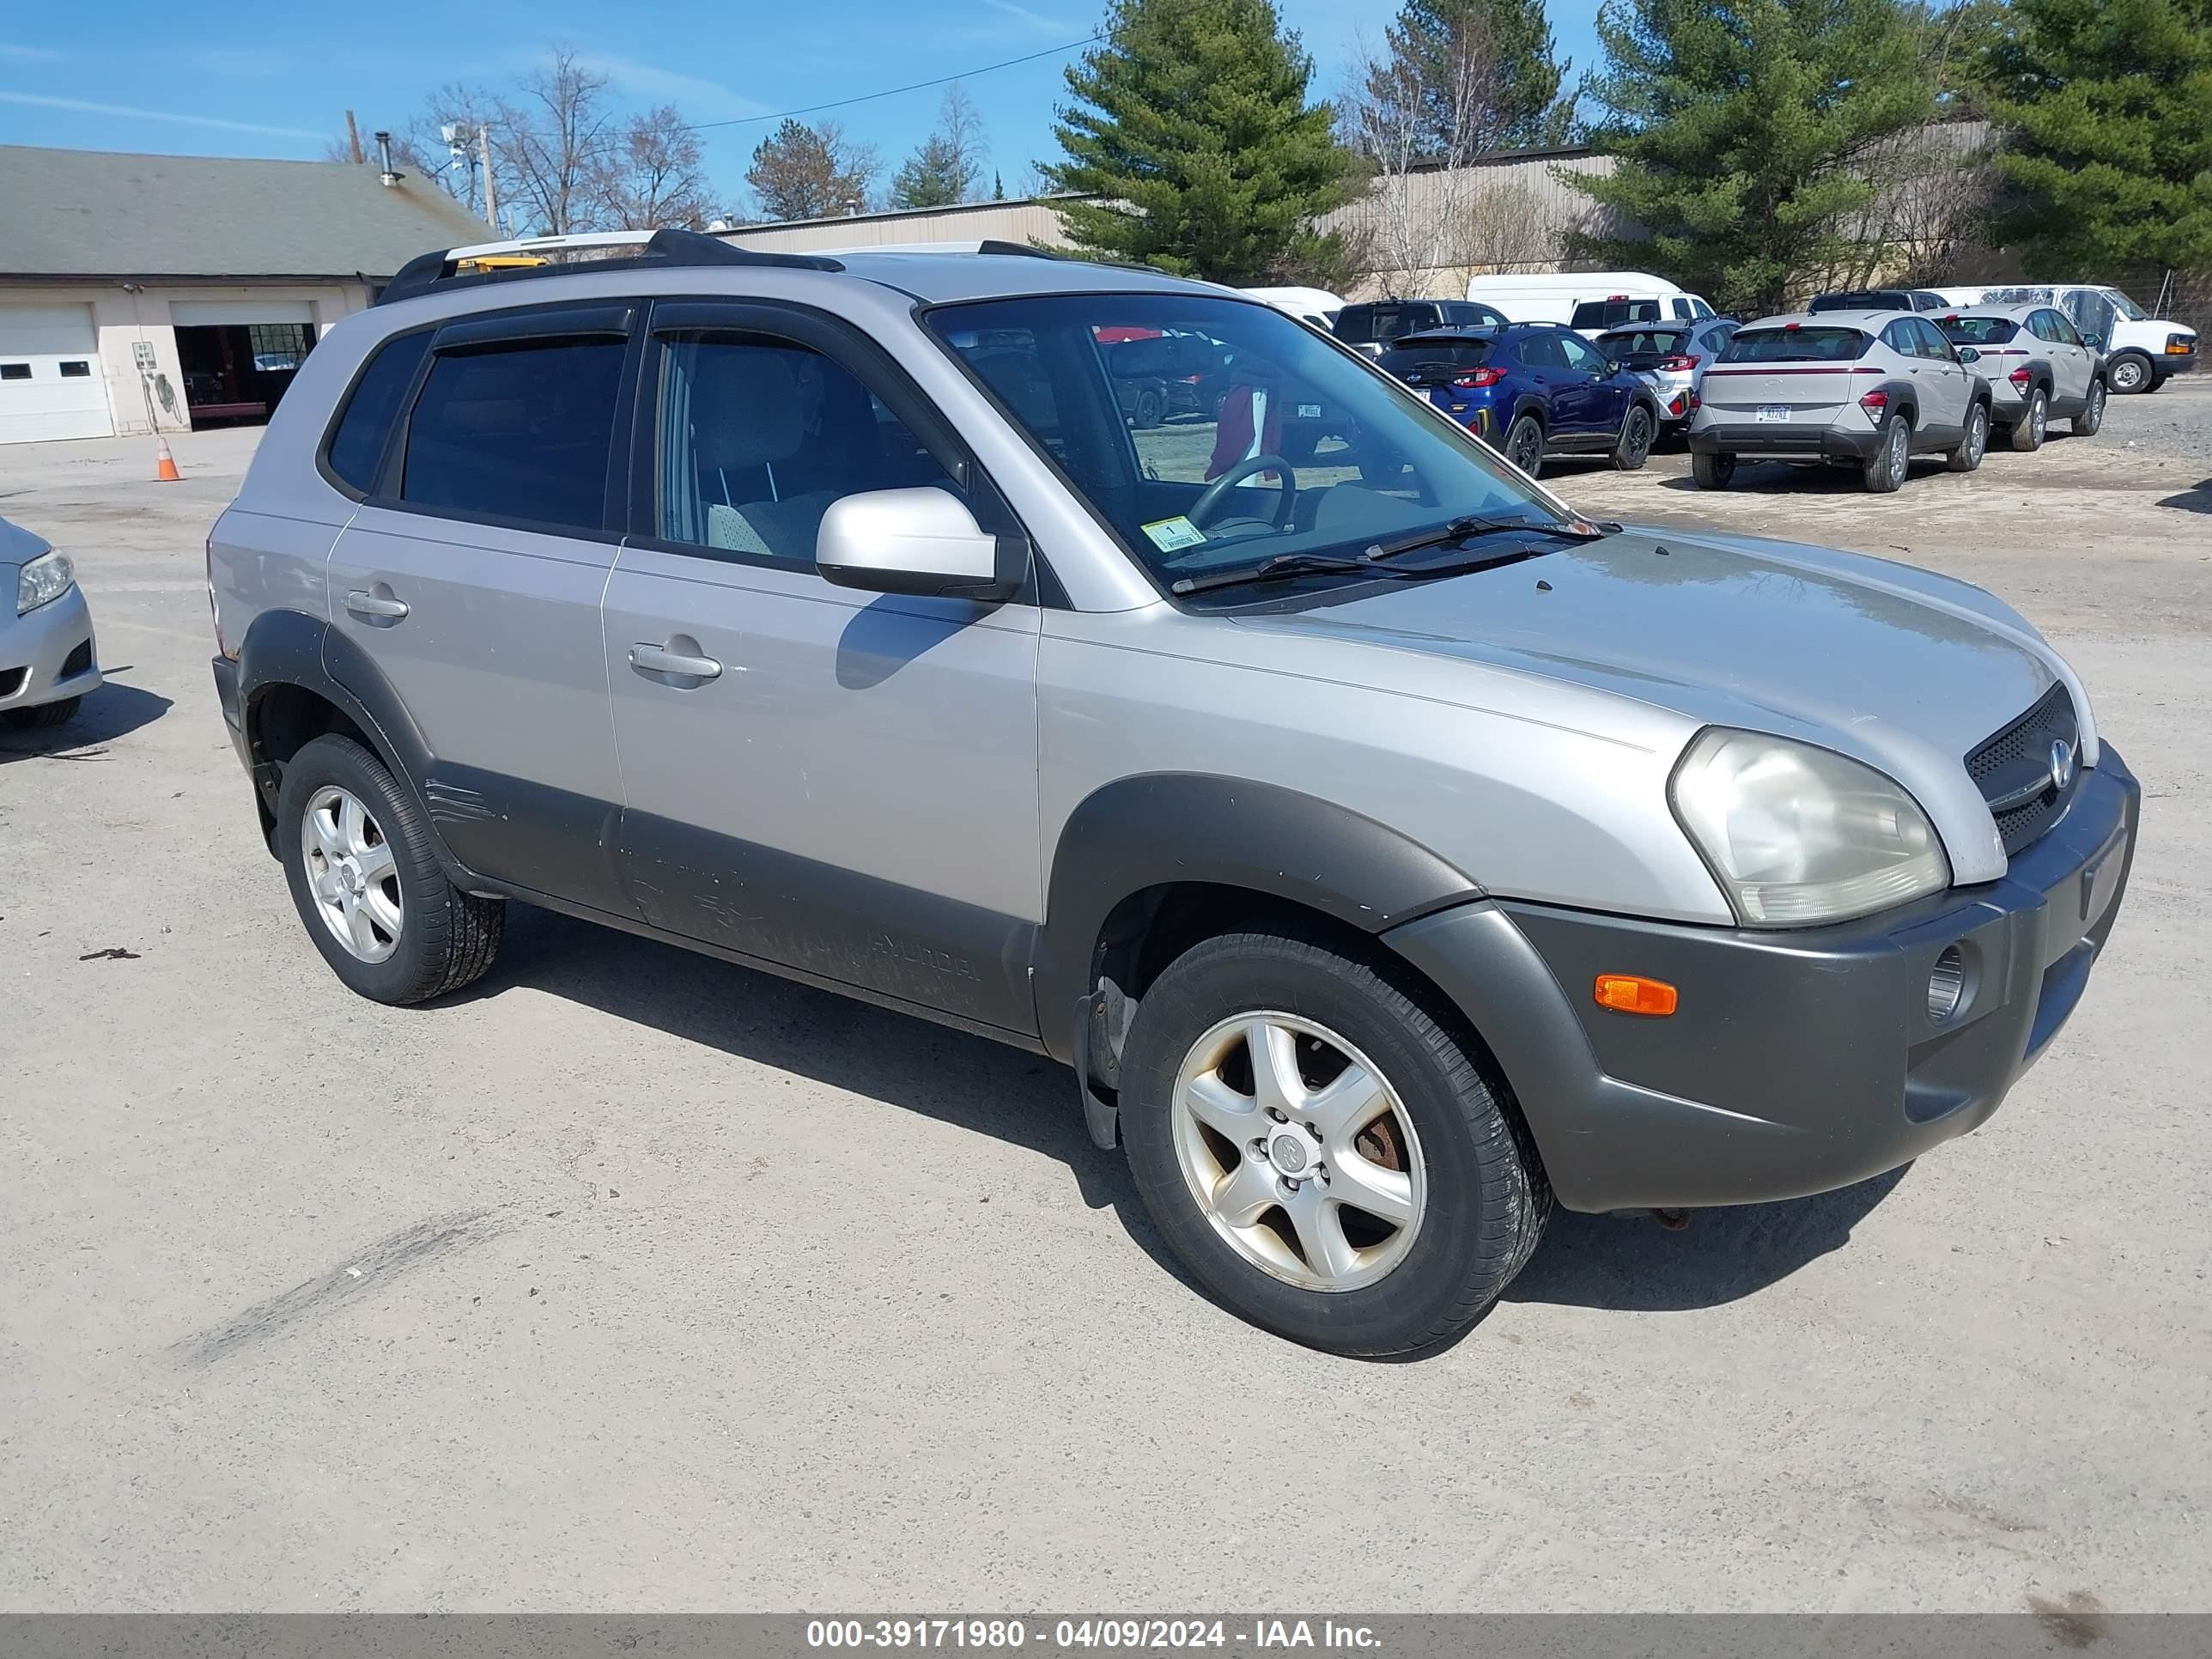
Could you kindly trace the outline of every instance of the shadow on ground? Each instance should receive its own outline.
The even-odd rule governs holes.
[[[1853,1227],[1893,1190],[1906,1173],[1901,1168],[1833,1193],[1785,1202],[1691,1212],[1690,1225],[1680,1231],[1668,1231],[1649,1216],[1556,1214],[1542,1244],[1506,1294],[1508,1300],[1636,1311],[1677,1311],[1712,1307],[1756,1293],[1849,1243]]]
[[[173,705],[171,699],[135,686],[110,681],[87,696],[74,718],[53,727],[24,728],[0,723],[0,763],[37,758],[93,763],[106,759],[106,745],[159,720]]]
[[[1083,1126],[1071,1072],[1044,1058],[647,939],[519,904],[511,907],[504,945],[492,971],[457,1001],[526,986],[742,1059],[916,1112],[1052,1157],[1066,1164],[1087,1206],[1111,1210],[1135,1243],[1176,1279],[1197,1291],[1146,1215],[1121,1154],[1096,1148]],[[1851,1229],[1903,1177],[1900,1170],[1836,1194],[1796,1202],[1698,1212],[1687,1231],[1668,1233],[1650,1218],[1556,1214],[1546,1240],[1507,1295],[1510,1300],[1641,1311],[1708,1307],[1754,1293],[1848,1242]]]
[[[2204,514],[2212,514],[2212,478],[2209,478],[2185,491],[2160,499],[2156,505],[2161,507]]]

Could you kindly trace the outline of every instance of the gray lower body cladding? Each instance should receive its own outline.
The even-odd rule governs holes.
[[[1763,457],[1862,461],[1874,454],[1881,441],[1881,428],[1869,427],[1863,431],[1831,424],[1799,426],[1717,423],[1692,430],[1687,441],[1694,453],[1731,454],[1753,459]],[[1915,448],[1925,447],[1916,434]]]
[[[1458,1002],[1485,1037],[1526,1115],[1560,1202],[1577,1211],[1712,1206],[1784,1200],[1838,1188],[1893,1169],[1985,1121],[2073,1012],[2119,909],[2135,845],[2141,789],[2109,744],[2062,818],[1992,884],[1952,890],[1887,914],[1824,928],[1775,933],[1654,923],[1511,902],[1485,902],[1414,921],[1385,937]],[[1595,1006],[1593,982],[1600,973],[1639,973],[1678,987],[1680,1010],[1664,1019],[1613,1012]],[[1929,980],[1948,948],[1959,949],[1964,985],[1955,1012],[1940,1022],[1929,1013]]]

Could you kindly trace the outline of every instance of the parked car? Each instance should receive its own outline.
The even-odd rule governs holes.
[[[2197,366],[2198,339],[2195,330],[2168,319],[2154,318],[2121,289],[2100,284],[2050,284],[1959,289],[1945,290],[1954,308],[2042,305],[2053,307],[2064,315],[2083,341],[2105,356],[2109,391],[2124,395],[2155,391],[2174,374],[2189,372]]]
[[[1124,417],[1139,428],[1156,428],[1172,417],[1194,415],[1210,418],[1226,385],[1227,356],[1222,343],[1186,331],[1174,331],[1150,337],[1126,338],[1103,343],[1102,347]]]
[[[1693,325],[1653,325],[1619,330],[1600,335],[1594,343],[1596,350],[1645,381],[1656,398],[1662,432],[1685,428],[1694,410],[1697,391],[1705,372],[1741,325],[1735,319],[1717,318]]]
[[[1532,478],[1539,475],[1547,454],[1607,453],[1622,471],[1644,465],[1663,419],[1657,395],[1639,373],[1613,362],[1572,330],[1552,324],[1514,324],[1492,329],[1443,331],[1402,338],[1383,355],[1380,367],[1424,392],[1437,408],[1490,443]]]
[[[1325,333],[1333,332],[1338,317],[1346,303],[1342,297],[1328,290],[1303,286],[1246,288],[1240,291],[1279,308]]]
[[[1979,589],[1912,566],[1687,527],[1620,531],[1569,510],[1425,399],[1266,305],[1155,272],[1010,254],[793,256],[663,230],[630,258],[468,276],[462,250],[416,260],[311,355],[208,542],[219,705],[307,934],[343,986],[388,1005],[450,994],[489,966],[510,902],[532,902],[943,1023],[1066,1062],[1091,1136],[1126,1155],[1160,1237],[1212,1297],[1269,1330],[1345,1354],[1419,1353],[1466,1330],[1527,1261],[1555,1204],[1590,1212],[1784,1200],[1863,1181],[1983,1124],[2073,1012],[2123,903],[2141,795],[2072,670],[2018,613]],[[1191,330],[1232,347],[1255,393],[1249,432],[1129,429],[1097,349],[1107,329]],[[696,1101],[698,1131],[823,1137],[823,1200],[795,1224],[847,1228],[874,1156],[853,1132],[747,1102]],[[1270,453],[1270,410],[1338,405],[1387,485]]]
[[[1475,275],[1468,280],[1468,298],[1497,307],[1517,321],[1547,321],[1567,324],[1589,337],[1631,325],[1666,321],[1696,321],[1717,314],[1707,301],[1658,276],[1636,271]]]
[[[2103,357],[2081,339],[2062,313],[2045,305],[1946,313],[1932,319],[1955,347],[1974,349],[1980,357],[1977,368],[1991,392],[1991,418],[2015,451],[2031,452],[2040,447],[2051,417],[2070,417],[2075,435],[2092,435],[2100,430],[2108,395]]]
[[[1984,458],[1991,422],[1991,396],[1972,348],[1954,349],[1933,323],[1917,313],[1844,312],[1767,319],[1737,331],[1705,378],[1689,432],[1694,477],[1705,488],[1726,488],[1741,457],[1856,465],[1870,492],[1894,491],[1905,482],[1911,454],[1942,453],[1953,471],[1972,471]]]
[[[1507,320],[1505,315],[1491,306],[1461,301],[1424,300],[1389,300],[1347,305],[1340,312],[1334,331],[1337,338],[1371,356],[1378,356],[1391,343],[1406,336],[1441,328],[1500,325]]]
[[[1837,311],[1903,311],[1940,312],[1953,308],[1942,294],[1931,289],[1862,289],[1824,294],[1811,300],[1805,307],[1806,313],[1815,314]]]
[[[71,560],[35,533],[0,518],[0,582],[15,600],[12,608],[0,607],[0,722],[18,728],[52,727],[75,716],[84,696],[102,684],[90,611],[76,580]]]

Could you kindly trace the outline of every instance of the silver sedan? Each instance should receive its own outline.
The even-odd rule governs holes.
[[[57,726],[74,715],[83,696],[101,684],[90,609],[76,583],[70,561],[40,537],[0,518],[0,720],[17,727]]]

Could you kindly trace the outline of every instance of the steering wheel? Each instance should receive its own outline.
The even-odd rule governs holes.
[[[1283,486],[1279,489],[1272,522],[1278,531],[1288,525],[1297,492],[1292,480],[1295,473],[1288,462],[1278,454],[1264,453],[1237,463],[1213,481],[1188,510],[1185,516],[1202,528],[1206,517],[1221,504],[1228,491],[1243,480],[1262,471],[1278,471]]]

